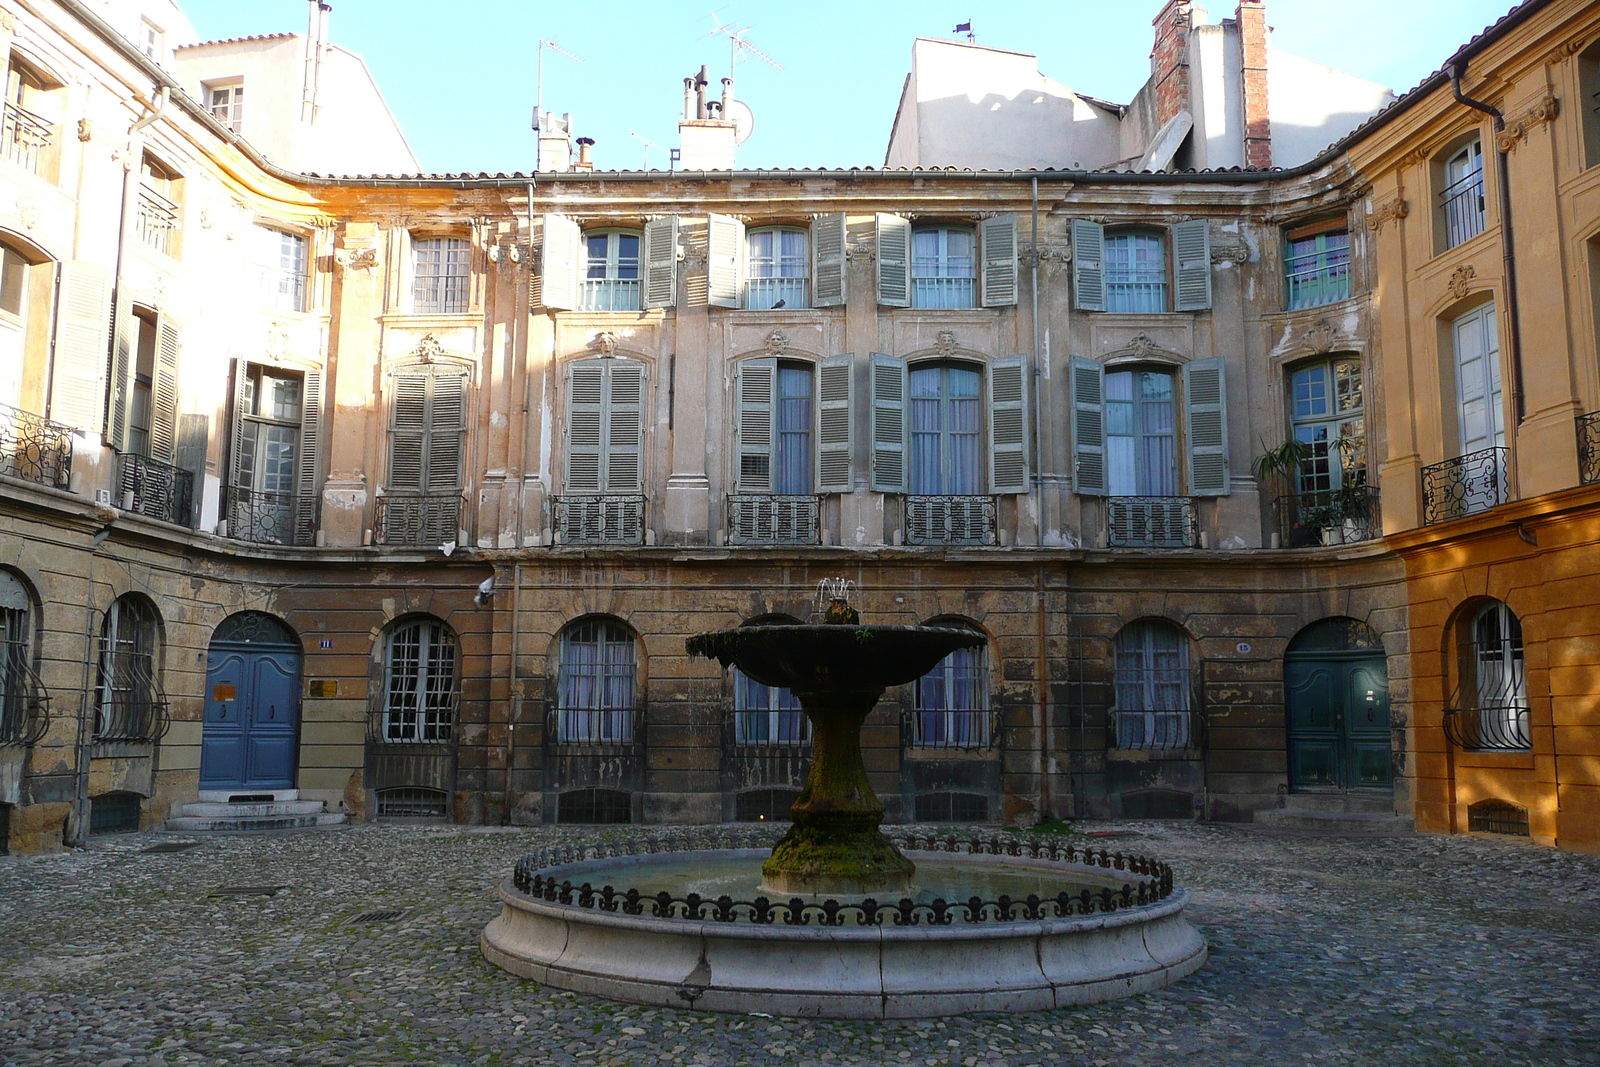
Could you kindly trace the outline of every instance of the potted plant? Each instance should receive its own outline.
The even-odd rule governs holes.
[[[1257,481],[1275,491],[1281,513],[1285,501],[1288,506],[1287,527],[1282,533],[1288,547],[1295,547],[1305,538],[1306,516],[1302,514],[1296,490],[1298,478],[1303,464],[1314,456],[1312,445],[1290,438],[1275,448],[1265,448],[1252,464],[1252,471]]]

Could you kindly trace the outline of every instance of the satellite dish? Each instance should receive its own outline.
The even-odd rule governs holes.
[[[726,117],[734,123],[736,143],[741,144],[748,140],[754,130],[755,122],[753,113],[749,106],[743,100],[735,99],[729,105]]]

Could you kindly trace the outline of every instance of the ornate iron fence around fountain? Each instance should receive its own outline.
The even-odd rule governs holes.
[[[1100,914],[1157,903],[1171,896],[1175,888],[1172,867],[1158,860],[1047,840],[1005,836],[888,833],[896,847],[915,851],[1025,858],[1124,872],[1137,877],[1120,887],[1014,898],[1004,895],[989,901],[976,896],[964,900],[918,903],[910,898],[881,902],[869,897],[857,903],[809,903],[800,897],[776,901],[764,896],[742,902],[725,895],[712,899],[691,893],[683,897],[581,883],[538,873],[544,869],[592,860],[693,851],[770,847],[776,836],[759,831],[720,830],[665,839],[656,837],[579,845],[551,846],[523,858],[514,869],[513,884],[520,893],[549,902],[623,914],[692,921],[742,922],[760,925],[819,926],[941,926],[956,923],[1014,923]]]

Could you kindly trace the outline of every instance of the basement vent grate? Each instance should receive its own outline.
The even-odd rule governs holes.
[[[219,898],[228,899],[255,896],[272,896],[289,886],[283,885],[265,885],[261,886],[231,886],[219,887],[207,895],[212,898]]]
[[[277,800],[273,793],[244,793],[240,794],[229,794],[228,803],[269,803]]]
[[[404,913],[404,909],[390,909],[386,910],[375,910],[362,913],[348,920],[348,925],[372,923],[384,923],[397,921]]]
[[[202,842],[194,841],[188,842],[163,842],[141,850],[146,854],[179,853],[199,846]]]

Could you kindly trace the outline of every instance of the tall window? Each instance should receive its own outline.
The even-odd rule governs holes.
[[[3,128],[0,132],[0,153],[13,162],[36,174],[44,174],[47,155],[55,138],[54,110],[46,97],[50,91],[41,77],[13,55],[8,66]]]
[[[1291,372],[1290,383],[1294,440],[1310,447],[1310,455],[1301,462],[1296,489],[1302,495],[1323,493],[1366,482],[1366,451],[1363,408],[1363,387],[1360,360],[1353,358],[1339,358],[1301,366]]]
[[[809,304],[810,257],[806,230],[775,228],[749,231],[747,237],[745,308],[751,310],[807,308]]]
[[[640,309],[640,234],[621,230],[585,233],[584,240],[583,286],[579,310],[600,311],[635,311]]]
[[[31,600],[22,582],[0,569],[0,747],[30,744],[38,739],[44,728],[44,690],[32,668],[29,655],[30,617]]]
[[[974,232],[970,229],[954,227],[919,227],[912,231],[911,277],[912,281],[912,306],[918,308],[970,308],[976,306],[977,269]]]
[[[1345,218],[1340,218],[1293,228],[1286,235],[1287,249],[1285,263],[1287,294],[1286,307],[1291,310],[1320,306],[1348,298],[1351,294],[1350,238]]]
[[[287,544],[294,540],[296,474],[301,442],[303,390],[303,376],[293,372],[251,364],[244,367],[237,397],[235,454],[231,480],[233,501],[229,511],[230,535],[243,540]]]
[[[1114,643],[1115,673],[1115,728],[1118,749],[1165,749],[1189,747],[1192,692],[1187,637],[1173,625],[1157,619],[1131,623],[1119,632]]]
[[[235,134],[242,132],[243,86],[241,82],[226,84],[206,84],[205,89],[206,105],[212,116],[225,127]]]
[[[812,466],[813,462],[812,432],[813,422],[813,375],[811,365],[802,363],[780,362],[778,366],[776,407],[774,492],[778,494],[810,494],[814,486]]]
[[[558,676],[557,742],[563,743],[625,743],[632,740],[635,699],[635,653],[633,636],[619,623],[596,618],[574,624],[561,634]]]
[[[1472,619],[1467,638],[1461,649],[1459,701],[1464,718],[1458,739],[1471,749],[1526,749],[1530,747],[1528,690],[1525,669],[1523,635],[1520,621],[1504,602],[1494,601],[1480,608]]]
[[[983,492],[982,452],[982,377],[979,369],[968,364],[932,363],[913,366],[908,373],[910,448],[910,493],[917,495],[974,495]]]
[[[461,493],[463,466],[466,378],[458,369],[438,363],[431,367],[408,367],[393,376],[389,460],[381,526],[385,544],[435,545],[458,539],[461,522]]]
[[[384,697],[379,736],[383,742],[448,742],[451,738],[458,697],[456,637],[449,627],[437,619],[417,619],[392,628],[386,643]]]
[[[146,154],[142,160],[137,208],[136,229],[142,243],[156,251],[170,255],[177,251],[175,241],[179,211],[176,191],[179,180],[173,172]]]
[[[0,244],[0,404],[15,406],[21,401],[28,318],[28,260],[9,246]],[[0,459],[0,468],[9,472],[24,465]]]
[[[139,51],[149,58],[162,63],[164,47],[164,34],[161,29],[146,19],[142,19],[140,24],[138,45]]]
[[[1473,140],[1449,158],[1444,165],[1444,188],[1439,195],[1443,216],[1446,248],[1453,247],[1482,232],[1486,224],[1482,147],[1479,141]]]
[[[1140,232],[1107,233],[1104,240],[1105,309],[1109,312],[1144,313],[1167,311],[1167,273],[1163,238],[1156,234]]]
[[[567,493],[639,493],[641,486],[641,452],[643,364],[616,358],[583,360],[569,364],[568,391],[568,446],[566,488]]]
[[[913,717],[913,744],[917,747],[948,748],[985,747],[990,743],[989,693],[986,649],[980,647],[957,649],[915,682],[915,701]],[[935,625],[969,627],[962,622],[936,621]]]
[[[141,597],[127,594],[113,602],[102,625],[96,695],[94,739],[98,741],[149,741],[157,739],[165,729],[166,702],[157,675],[159,625],[153,604]]]
[[[1489,448],[1506,445],[1498,345],[1496,310],[1490,303],[1456,318],[1452,324],[1455,354],[1461,451],[1463,455]]]
[[[776,745],[797,746],[810,741],[810,725],[796,697],[787,688],[767,686],[754,680],[735,668],[733,672],[735,716],[735,741],[741,745]]]
[[[1178,494],[1178,467],[1174,378],[1170,372],[1151,370],[1106,372],[1104,379],[1105,413],[1105,444],[1110,496],[1174,496]]]
[[[466,312],[468,308],[470,275],[469,243],[466,239],[454,237],[413,238],[413,312],[419,314],[450,314]]]
[[[305,236],[258,225],[255,229],[256,253],[263,302],[273,308],[298,312],[307,310],[307,240]]]

